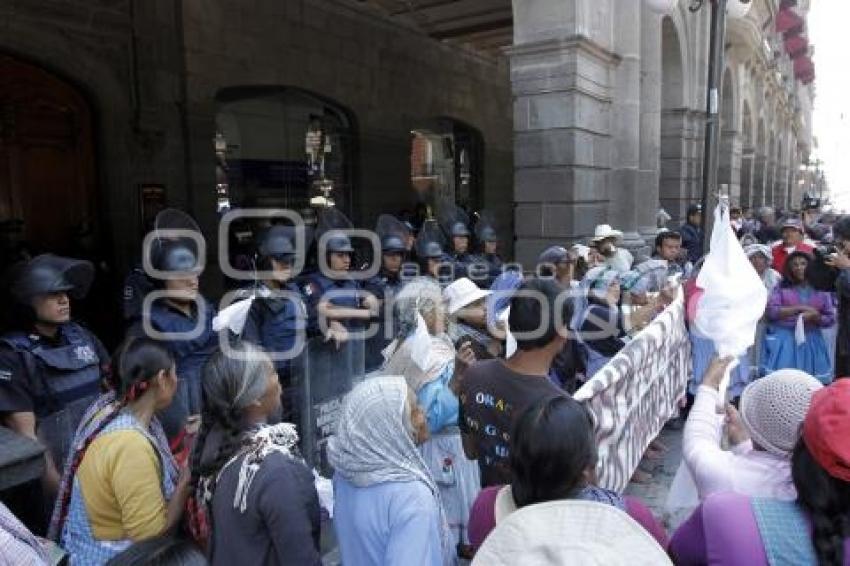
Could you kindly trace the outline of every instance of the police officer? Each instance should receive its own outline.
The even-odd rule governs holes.
[[[363,292],[358,282],[352,279],[349,274],[354,249],[350,239],[342,230],[330,230],[326,237],[326,273],[320,271],[310,276],[303,290],[307,301],[309,319],[308,330],[313,335],[324,334],[325,338],[340,344],[348,340],[350,331],[359,331],[365,329],[367,323],[373,316],[377,315],[378,305],[374,297]]]
[[[142,312],[142,320],[129,330],[130,335],[146,335],[162,342],[174,356],[178,381],[178,390],[171,405],[158,416],[169,439],[176,445],[183,435],[185,425],[189,416],[199,415],[201,411],[201,383],[203,366],[218,346],[218,338],[212,329],[212,321],[215,314],[215,307],[199,293],[199,271],[198,260],[194,248],[190,243],[180,240],[165,243],[153,262],[156,269],[168,273],[168,278],[158,282],[158,286],[168,294],[151,302],[148,312]]]
[[[100,392],[109,372],[109,356],[101,342],[87,330],[71,320],[71,308],[69,296],[78,299],[85,296],[94,278],[94,268],[90,262],[45,254],[36,257],[20,267],[20,271],[12,279],[11,292],[17,311],[18,329],[0,337],[0,416],[4,425],[22,435],[36,439],[48,449],[43,484],[48,495],[52,495],[57,487],[66,455],[80,418]]]
[[[449,255],[450,260],[455,264],[455,278],[466,277],[469,271],[471,265],[477,263],[481,260],[475,255],[471,251],[470,239],[471,233],[466,223],[461,220],[456,220],[451,224],[449,234],[451,238],[451,251]]]
[[[394,234],[386,234],[381,237],[382,262],[380,271],[376,276],[366,281],[365,289],[377,299],[379,306],[378,332],[367,340],[366,349],[366,372],[377,370],[383,363],[382,351],[392,340],[392,332],[387,332],[387,317],[392,308],[392,299],[400,290],[403,285],[401,274],[402,265],[407,250],[405,242],[401,236]]]
[[[283,226],[273,226],[265,234],[259,246],[257,266],[259,270],[269,272],[272,276],[261,281],[247,315],[241,338],[261,346],[275,356],[274,363],[281,384],[284,409],[284,420],[292,422],[293,399],[291,366],[294,358],[299,352],[293,351],[298,345],[298,335],[304,338],[307,315],[300,288],[291,280],[296,253],[293,230]]]

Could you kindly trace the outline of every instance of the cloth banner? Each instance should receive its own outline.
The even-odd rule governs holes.
[[[677,415],[679,401],[684,397],[689,376],[691,359],[690,342],[685,324],[684,295],[680,286],[677,298],[582,387],[575,393],[574,398],[585,405],[594,416],[599,458],[597,469],[597,478],[600,486],[621,493],[625,489],[651,441],[655,439],[667,421]]]

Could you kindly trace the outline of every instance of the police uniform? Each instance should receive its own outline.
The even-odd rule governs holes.
[[[164,298],[152,302],[149,313],[143,313],[143,317],[156,332],[166,334],[179,334],[184,336],[161,339],[156,336],[151,336],[167,348],[174,357],[178,382],[178,388],[170,406],[157,415],[168,437],[172,439],[179,435],[189,415],[200,414],[202,407],[201,387],[203,366],[218,347],[218,335],[212,330],[212,321],[216,314],[215,306],[199,295],[197,302],[192,302],[188,314]],[[194,250],[184,242],[176,241],[167,245],[161,256],[157,260],[157,270],[174,273],[192,273],[197,263]],[[128,332],[129,335],[141,336],[145,334],[143,321],[139,320]],[[199,330],[199,334],[191,339],[187,337]]]
[[[129,273],[124,282],[122,298],[122,313],[125,323],[130,324],[138,321],[141,317],[144,298],[147,294],[155,289],[155,284],[148,276],[141,265],[137,265]]]
[[[58,325],[56,334],[50,337],[22,330],[8,333],[0,337],[0,413],[32,412],[36,418],[36,432],[42,443],[49,449],[57,469],[61,470],[75,430],[84,412],[100,393],[109,372],[109,356],[104,346],[94,335],[77,323],[67,322]],[[67,292],[77,298],[84,296],[94,276],[94,269],[91,263],[44,254],[30,261],[12,286],[12,295],[23,305],[28,305],[34,296],[55,292]]]
[[[263,347],[267,352],[283,354],[290,351],[296,344],[298,334],[305,332],[307,317],[306,308],[302,299],[301,290],[293,283],[289,283],[273,294],[267,286],[262,285],[249,310],[241,336],[243,340],[249,341]],[[282,381],[289,377],[292,359],[274,361],[275,368]],[[287,293],[287,296],[274,296],[278,293]]]
[[[308,332],[312,335],[322,334],[319,326],[318,305],[327,292],[334,292],[333,296],[327,297],[329,303],[334,306],[347,308],[362,309],[362,304],[363,295],[360,284],[348,277],[333,279],[321,273],[316,273],[309,277],[303,288],[303,293],[307,302],[308,322]],[[350,330],[363,330],[362,321],[349,319],[337,321]]]

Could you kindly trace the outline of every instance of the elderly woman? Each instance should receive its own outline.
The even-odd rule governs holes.
[[[808,281],[807,269],[812,259],[808,253],[798,251],[790,254],[786,260],[782,283],[771,293],[767,307],[767,317],[770,322],[762,346],[762,358],[766,372],[787,368],[798,369],[812,375],[825,384],[830,383],[834,376],[827,346],[820,329],[832,326],[835,321],[835,310],[830,293],[816,291]]]
[[[469,511],[480,488],[480,477],[477,463],[467,459],[464,453],[458,424],[459,408],[456,387],[463,370],[475,359],[471,346],[464,344],[456,356],[455,348],[445,332],[445,312],[439,285],[430,278],[417,278],[405,285],[394,301],[394,315],[397,338],[387,349],[389,356],[382,372],[387,375],[402,375],[416,395],[418,404],[425,412],[430,438],[419,448],[441,493],[454,545],[467,545],[466,535]]]
[[[196,538],[206,545],[211,564],[304,565],[321,564],[319,549],[320,510],[311,472],[298,455],[296,446],[298,438],[293,424],[267,425],[268,419],[279,411],[281,386],[275,368],[267,353],[258,346],[245,342],[233,344],[231,352],[218,351],[205,366],[203,384],[204,402],[202,426],[193,450],[192,476],[195,487],[190,527]]]
[[[427,419],[402,376],[376,376],[359,384],[344,400],[337,426],[337,433],[330,438],[328,445],[329,462],[334,467],[334,523],[343,563],[364,566],[405,566],[410,564],[436,566],[455,563],[456,552],[453,547],[443,511],[439,489],[429,469],[416,446],[429,437]]]
[[[772,252],[769,246],[756,243],[745,246],[744,250],[752,265],[770,294],[781,281],[782,277],[778,272],[771,267],[773,260]],[[767,326],[766,316],[758,324],[756,333],[755,346],[750,349],[749,356],[752,368],[759,368],[761,364],[761,350],[760,346],[763,342]]]
[[[752,244],[746,246],[744,250],[753,267],[761,279],[769,294],[780,283],[782,278],[780,274],[771,267],[773,260],[772,252],[770,246],[759,244]]]
[[[461,341],[470,341],[477,356],[481,358],[488,357],[493,357],[499,354],[500,346],[499,342],[490,335],[487,326],[487,313],[485,301],[491,291],[481,289],[468,278],[463,277],[448,285],[443,291],[443,298],[445,302],[448,316],[448,325],[446,331],[450,339],[455,345],[459,345]]]

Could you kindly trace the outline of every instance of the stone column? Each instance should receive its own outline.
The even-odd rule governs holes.
[[[764,198],[767,206],[776,207],[775,194],[776,162],[773,156],[768,156],[766,161],[765,184],[765,194]]]
[[[731,202],[735,203],[739,203],[741,199],[741,156],[742,150],[740,136],[738,132],[733,130],[724,130],[721,135],[720,144],[720,156],[718,174],[718,185],[728,185]]]
[[[754,159],[752,191],[752,202],[754,207],[761,207],[765,206],[767,202],[766,197],[765,181],[766,167],[766,156],[762,153],[756,153]]]
[[[611,12],[611,0],[524,0],[514,3],[514,46],[509,50],[514,107],[514,130],[515,170],[514,181],[516,260],[532,266],[542,248],[553,243],[568,244],[591,234],[597,224],[608,222],[612,137],[611,127],[613,77],[618,58],[612,51],[610,21],[604,21]]]
[[[660,181],[661,113],[662,55],[661,16],[644,7],[641,13],[641,84],[640,141],[639,196],[637,204],[637,224],[640,235],[648,242],[657,233],[656,216],[660,202],[659,197]]]
[[[641,21],[642,2],[618,2],[614,15],[614,40],[615,50],[620,59],[614,74],[614,98],[612,112],[612,128],[613,144],[609,210],[610,224],[624,232],[624,247],[640,252],[645,243],[638,233],[637,212],[639,201],[647,197],[639,193],[640,183],[639,177],[641,141],[641,26],[636,24]]]
[[[754,206],[753,199],[753,181],[754,159],[754,149],[751,147],[744,147],[742,151],[740,178],[740,206],[743,208],[751,208]]]

